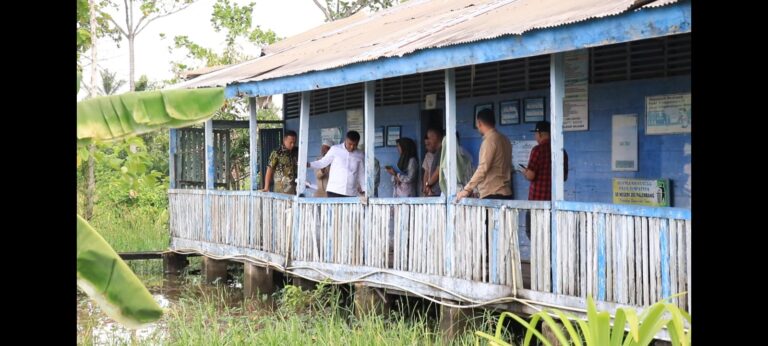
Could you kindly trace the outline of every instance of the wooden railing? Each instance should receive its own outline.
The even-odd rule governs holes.
[[[292,258],[301,261],[331,263],[358,266],[364,264],[363,245],[363,231],[365,227],[365,206],[361,204],[359,198],[299,198],[297,204],[297,225],[294,229],[292,241]]]
[[[369,205],[371,220],[366,239],[372,239],[366,245],[366,254],[371,254],[366,264],[373,267],[390,268],[403,271],[437,275],[444,275],[446,208],[443,198],[431,197],[433,198],[384,198],[372,199]]]
[[[469,280],[508,286],[513,286],[519,289],[523,289],[523,284],[518,234],[518,227],[521,215],[529,210],[539,211],[545,209],[548,213],[549,203],[545,202],[464,199],[458,204],[453,205],[453,217],[450,221],[449,226],[453,241],[449,242],[453,247],[452,252],[451,276]]]
[[[579,202],[555,202],[553,212],[549,201],[512,201],[463,199],[460,203],[446,202],[441,198],[376,198],[364,203],[358,198],[297,198],[293,196],[253,191],[210,191],[173,189],[169,191],[170,231],[177,244],[236,254],[246,251],[271,262],[285,264],[294,261],[304,267],[310,266],[332,271],[352,269],[361,274],[378,268],[404,272],[422,279],[438,282],[444,278],[454,280],[454,287],[465,287],[458,281],[486,285],[486,292],[502,292],[490,287],[523,289],[518,233],[527,213],[531,214],[530,290],[565,297],[584,297],[590,295],[603,302],[635,306],[647,306],[659,300],[690,289],[690,210],[676,208],[655,208]],[[673,300],[682,309],[690,310],[689,296]]]
[[[205,229],[204,225],[205,221],[204,215],[206,214],[204,206],[205,194],[205,190],[170,189],[168,193],[169,199],[169,225],[171,237],[202,241],[206,239]]]
[[[553,269],[552,293],[580,296],[590,295],[600,300],[636,306],[647,306],[677,293],[689,290],[690,278],[690,248],[691,226],[690,210],[678,208],[661,208],[573,202],[555,202],[557,220],[551,261],[558,264]],[[672,300],[681,308],[689,310],[689,295]]]

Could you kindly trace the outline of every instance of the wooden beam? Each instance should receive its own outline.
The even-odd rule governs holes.
[[[177,142],[177,129],[169,129],[169,188],[172,189],[176,188],[177,183],[176,170],[176,164]]]
[[[440,172],[440,174],[446,174],[446,190],[441,193],[445,195],[447,205],[446,230],[444,246],[444,265],[445,275],[452,276],[455,272],[452,261],[454,257],[454,230],[455,208],[453,203],[456,193],[456,174],[457,170],[456,153],[456,99],[455,76],[455,69],[445,69],[445,106],[446,146],[447,144],[445,162],[447,172]]]
[[[306,164],[307,164],[308,143],[310,107],[310,91],[301,92],[301,106],[300,113],[298,147],[299,151],[298,156],[298,167],[296,192],[297,196],[301,196],[305,190],[305,185],[307,170]]]
[[[249,121],[239,120],[213,120],[213,129],[232,129],[239,128],[243,129],[245,128],[249,128]],[[251,99],[249,96],[249,100]],[[249,103],[250,106],[250,100]]]
[[[257,109],[257,101],[256,97],[248,97],[250,116],[248,123],[249,127],[249,143],[250,171],[251,177],[250,190],[258,190],[258,183],[256,179],[259,172],[258,142],[258,132]],[[262,175],[261,179],[263,179]]]
[[[375,185],[374,183],[375,173],[374,169],[375,165],[375,126],[375,103],[374,99],[375,93],[375,81],[369,81],[364,83],[364,115],[365,119],[364,123],[365,143],[365,155],[366,191],[366,197],[370,198],[374,197],[374,192]]]

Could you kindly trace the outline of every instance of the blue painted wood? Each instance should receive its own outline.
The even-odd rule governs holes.
[[[305,183],[308,171],[307,165],[308,155],[309,136],[310,96],[310,92],[306,91],[301,93],[300,115],[299,134],[299,138],[297,138],[298,152],[298,162],[296,194],[298,196],[302,196],[306,188]]]
[[[260,95],[270,95],[326,88],[392,77],[456,67],[567,51],[587,47],[598,46],[688,32],[691,32],[691,2],[687,0],[657,8],[651,8],[544,29],[533,30],[522,35],[505,35],[495,39],[485,40],[439,48],[421,50],[401,57],[380,58],[369,62],[358,63],[332,69],[267,80],[228,85],[225,89],[226,97],[231,98],[241,94],[253,96]]]
[[[205,181],[206,185],[206,189],[210,190],[214,190],[215,178],[215,164],[213,136],[213,129],[212,120],[208,119],[205,123],[204,136],[205,134],[205,157],[206,177]]]
[[[491,257],[490,262],[490,282],[493,283],[499,284],[498,269],[498,259],[497,261],[499,242],[499,232],[500,224],[499,219],[500,209],[493,209],[493,218],[490,248],[490,252]]]
[[[300,198],[297,200],[299,204],[357,204],[361,203],[360,197],[345,197],[333,198],[311,197],[306,197],[304,198]]]
[[[551,111],[550,115],[551,125],[551,162],[563,162],[563,133],[562,129],[563,121],[563,101],[565,89],[564,84],[564,53],[558,53],[550,55],[550,105]],[[551,197],[552,201],[564,200],[564,169],[562,164],[557,164],[552,166],[551,183]],[[555,212],[552,215],[554,225]]]
[[[557,252],[558,246],[557,242],[558,236],[558,225],[556,221],[557,209],[553,208],[550,214],[550,247],[551,251],[550,253],[552,292],[559,294],[563,293],[559,291],[559,286],[557,278],[558,272],[558,259]]]
[[[375,193],[374,189],[375,185],[375,161],[375,103],[374,99],[375,93],[375,81],[369,81],[364,84],[364,103],[365,129],[364,133],[365,137],[364,141],[365,145],[365,153],[366,192],[366,196],[370,198],[375,197]]]
[[[203,209],[204,227],[205,237],[207,241],[211,241],[212,237],[212,195],[207,191],[204,197],[203,202],[204,206]]]
[[[280,193],[270,192],[256,191],[252,191],[249,193],[253,196],[260,197],[264,197],[268,198],[288,201],[292,201],[297,200],[296,196],[289,195]]]
[[[249,120],[249,145],[251,181],[250,186],[250,190],[258,190],[258,183],[256,178],[259,171],[258,131],[257,113],[257,101],[255,97],[248,97],[250,115]],[[263,175],[260,179],[264,179]]]
[[[606,298],[606,243],[605,214],[597,214],[598,221],[597,234],[598,234],[597,245],[597,267],[598,276],[597,280],[598,288],[597,300],[602,300],[603,302]]]
[[[487,199],[465,198],[454,204],[458,205],[475,206],[501,208],[499,207],[505,206],[512,209],[550,209],[551,203],[550,201],[539,201],[517,200],[497,200]]]
[[[332,238],[333,232],[332,234],[333,226],[332,211],[331,207],[326,207],[326,213],[327,227],[325,231],[327,236],[326,247],[326,253],[325,259],[326,263],[330,263],[332,259],[333,240]]]
[[[661,207],[654,207],[627,205],[623,205],[595,203],[564,201],[556,201],[555,208],[561,210],[605,213],[621,215],[637,216],[691,220],[691,211],[683,208]]]
[[[252,195],[251,191],[243,190],[211,190],[210,194],[218,196],[248,196]]]
[[[173,128],[169,130],[169,189],[175,189],[177,184],[176,173],[176,164],[177,142],[177,130]]]
[[[691,92],[691,79],[689,75],[659,79],[649,79],[608,83],[594,84],[589,86],[589,131],[579,131],[565,132],[565,146],[569,155],[569,179],[565,184],[566,200],[574,200],[586,202],[612,203],[612,181],[613,177],[646,179],[659,178],[669,178],[672,185],[672,203],[673,207],[690,208],[690,175],[684,169],[691,164],[690,148],[691,134],[645,135],[645,104],[647,96]],[[611,172],[611,118],[613,114],[638,114],[638,159],[640,163],[636,172]]]
[[[668,226],[670,221],[665,219],[660,221],[659,233],[660,235],[660,248],[659,248],[661,260],[661,275],[662,297],[666,298],[670,296],[670,288],[669,257],[669,248],[668,241],[669,233]]]
[[[452,134],[456,133],[456,99],[455,76],[455,69],[445,69],[445,93],[446,97],[445,104],[445,115],[446,133],[447,137],[446,142],[447,147],[446,150],[445,165],[447,169],[445,180],[447,190],[445,194],[451,196],[457,194],[456,181],[457,164],[456,159],[457,148],[456,137]]]
[[[411,205],[434,204],[445,204],[446,202],[445,197],[424,197],[390,198],[379,198],[369,199],[369,204],[380,205],[399,205],[404,204]]]

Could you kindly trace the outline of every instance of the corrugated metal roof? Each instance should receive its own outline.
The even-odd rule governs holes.
[[[661,0],[644,5],[638,0],[417,0],[407,2],[398,6],[367,15],[363,13],[322,25],[274,44],[266,48],[264,56],[201,76],[176,86],[189,88],[219,86],[291,76],[313,71],[320,71],[385,57],[398,57],[420,50],[495,38],[504,35],[519,35],[530,30],[548,28],[618,14],[638,5],[645,7],[668,5],[678,0]]]

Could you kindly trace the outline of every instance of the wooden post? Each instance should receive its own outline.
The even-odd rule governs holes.
[[[163,271],[165,276],[178,276],[189,263],[186,255],[179,254],[172,252],[162,253],[163,265]]]
[[[553,331],[549,324],[545,323],[542,323],[542,333],[546,340],[547,340],[554,346],[566,346],[560,344]],[[564,335],[568,335],[564,327],[560,322],[556,322],[557,326]]]
[[[440,306],[439,328],[441,332],[443,341],[448,344],[459,336],[466,330],[468,318],[471,310],[445,306],[444,304]],[[447,302],[456,303],[452,301],[445,301]]]
[[[256,178],[259,172],[258,138],[257,108],[257,102],[256,97],[248,97],[250,114],[249,129],[249,144],[250,162],[251,180],[250,189],[253,191],[260,189]],[[262,175],[261,180],[265,179]]]
[[[456,175],[457,169],[456,154],[457,150],[456,135],[456,104],[455,73],[454,69],[445,69],[445,89],[446,109],[445,113],[446,137],[446,142],[447,148],[445,157],[447,170],[445,179],[446,183],[446,191],[442,191],[446,199],[446,210],[447,214],[446,223],[446,233],[444,247],[444,268],[446,276],[454,276],[452,262],[454,255],[454,231],[455,207],[453,203],[456,193]]]
[[[210,191],[214,190],[215,182],[215,166],[213,128],[212,120],[210,119],[205,122],[204,134],[205,140],[205,179],[206,193],[204,199],[204,206],[203,210],[204,218],[204,227],[206,238],[209,242],[212,238],[212,205]]]
[[[551,230],[551,240],[552,286],[552,292],[559,292],[557,280],[557,226],[557,214],[555,201],[562,201],[564,196],[563,179],[564,175],[563,158],[563,136],[562,132],[563,114],[564,76],[563,65],[564,57],[564,53],[555,53],[550,56],[551,61],[550,68],[550,113],[551,127],[550,131],[552,172],[551,176],[552,184],[552,192],[551,197],[552,201],[551,220],[550,224]]]
[[[374,182],[375,174],[374,170],[375,148],[375,102],[374,98],[375,94],[375,81],[367,81],[364,86],[365,90],[364,99],[364,115],[365,119],[364,123],[365,143],[365,159],[366,181],[366,197],[374,197]]]
[[[354,286],[354,313],[356,317],[361,318],[368,314],[384,315],[388,314],[391,307],[392,300],[387,298],[382,289],[372,287],[368,287],[360,283],[356,283]]]
[[[218,279],[222,281],[226,280],[227,270],[227,260],[217,260],[207,257],[203,257],[203,274],[205,283],[212,284]]]
[[[306,163],[307,165],[308,142],[309,122],[310,98],[310,91],[305,91],[301,93],[300,125],[298,143],[297,143],[299,151],[298,154],[298,162],[297,181],[296,192],[297,196],[301,196],[305,190],[305,184],[307,172]]]
[[[177,130],[173,128],[169,130],[169,189],[175,189],[177,184],[176,169],[176,164],[177,142]]]
[[[302,290],[307,291],[313,291],[315,288],[317,283],[315,281],[307,279],[302,278],[297,276],[292,276],[291,281],[292,285],[300,287]]]
[[[257,266],[251,263],[245,263],[244,266],[243,292],[245,296],[256,297],[260,294],[272,294],[277,290],[273,279],[273,272],[272,268],[266,267],[266,268]]]

